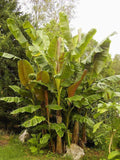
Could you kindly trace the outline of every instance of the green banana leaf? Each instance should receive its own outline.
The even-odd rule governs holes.
[[[45,121],[45,117],[41,116],[34,116],[33,118],[29,120],[24,122],[22,125],[23,127],[27,128],[35,126],[40,123],[44,121]]]
[[[24,100],[20,97],[2,97],[1,99],[0,97],[0,101],[4,101],[8,103],[14,103],[12,102],[17,103],[19,103]]]
[[[58,123],[60,124],[56,123],[51,123],[50,126],[51,129],[55,130],[57,134],[59,137],[63,137],[64,133],[64,132],[66,129],[66,127],[64,123]]]
[[[19,59],[22,59],[14,55],[7,53],[3,52],[5,53],[0,52],[0,56],[4,58],[13,59],[21,60]]]
[[[61,31],[64,39],[66,40],[68,48],[70,49],[68,50],[73,50],[74,46],[72,37],[69,26],[69,22],[67,17],[64,13],[60,12],[59,14],[60,24]]]
[[[34,73],[34,71],[31,65],[27,60],[23,59],[23,60],[18,61],[18,72],[21,84],[24,86],[27,86],[29,82],[29,74]]]
[[[103,122],[103,121],[96,123],[93,128],[93,132],[94,134],[97,130],[98,128],[99,130],[100,126]]]
[[[24,47],[26,47],[27,43],[28,43],[27,39],[26,39],[17,25],[15,20],[11,18],[8,18],[7,20],[7,24],[9,29],[14,36],[16,40],[18,40],[19,43]]]
[[[50,137],[50,134],[46,134],[41,137],[43,138],[40,138],[40,144],[45,144],[49,141]]]
[[[111,83],[115,83],[120,81],[120,75],[115,75],[113,76],[107,77],[100,80],[101,82],[105,82],[108,83],[106,82]]]
[[[81,39],[80,43],[76,46],[75,50],[76,54],[74,57],[77,59],[81,57],[84,53],[86,48],[90,41],[92,39],[96,32],[96,29],[92,29],[82,38],[84,39]]]
[[[97,46],[90,54],[90,55],[87,56],[87,58],[80,62],[86,66],[88,64],[93,64],[93,68],[95,73],[98,74],[100,73],[105,66],[106,64],[106,62],[108,58],[109,54],[109,50],[110,44],[111,42],[109,38],[106,39]]]
[[[108,158],[108,160],[114,160],[112,159],[117,160],[119,160],[120,155],[120,151],[116,150],[117,151],[111,151],[113,152],[109,153]]]
[[[30,38],[35,41],[37,39],[36,32],[36,31],[29,21],[26,21],[23,25],[23,27],[28,35],[29,35]]]
[[[40,105],[30,105],[20,108],[17,109],[11,112],[11,114],[15,114],[27,112],[30,113],[32,113],[41,108]]]
[[[84,97],[81,95],[77,95],[73,96],[65,99],[69,100],[69,102],[77,101],[81,101]]]
[[[53,110],[62,110],[64,108],[60,106],[55,104],[50,104],[52,105],[47,105],[46,107]]]

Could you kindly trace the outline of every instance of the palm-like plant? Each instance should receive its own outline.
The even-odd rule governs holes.
[[[56,137],[56,153],[62,153],[63,151],[62,144],[71,144],[70,136],[72,132],[73,132],[73,141],[74,143],[78,144],[79,136],[79,116],[78,118],[74,115],[75,124],[74,125],[74,131],[70,126],[72,114],[76,112],[76,109],[80,116],[80,111],[83,107],[87,109],[86,110],[84,116],[87,114],[87,110],[92,103],[89,90],[106,64],[110,42],[109,37],[95,48],[93,50],[87,58],[84,58],[85,50],[88,44],[92,38],[96,31],[95,29],[90,30],[81,40],[79,39],[80,35],[72,37],[69,27],[68,19],[64,13],[60,13],[60,21],[59,23],[60,27],[61,37],[55,37],[50,41],[46,33],[41,30],[35,30],[33,26],[28,22],[25,23],[23,27],[31,39],[31,43],[26,39],[18,27],[13,19],[8,19],[7,23],[10,30],[14,36],[19,42],[26,50],[26,55],[29,59],[29,63],[27,60],[21,59],[18,62],[18,72],[21,84],[23,89],[16,86],[10,86],[14,91],[19,93],[23,97],[6,97],[0,99],[9,102],[14,102],[19,103],[22,101],[27,102],[29,104],[12,112],[12,114],[22,113],[27,112],[32,114],[32,118],[30,118],[21,125],[28,128],[38,125],[41,125],[43,134],[49,134],[50,140],[51,145],[53,145],[52,134],[55,130],[57,134]],[[15,57],[5,53],[2,53],[1,56],[11,58]],[[62,142],[62,138],[63,136],[68,138],[63,138],[65,141],[65,143]],[[85,125],[83,125],[84,134],[85,132]],[[49,140],[48,135],[47,137],[47,143]],[[47,127],[44,128],[45,124]],[[84,139],[86,137],[83,135]],[[81,85],[81,88],[78,87]]]

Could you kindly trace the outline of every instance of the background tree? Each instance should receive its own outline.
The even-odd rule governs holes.
[[[22,25],[24,20],[28,19],[28,16],[26,15],[21,15],[21,11],[20,13],[19,10],[17,6],[17,1],[9,0],[1,0],[0,3],[0,52],[10,53],[16,56],[23,58],[25,57],[25,53],[24,48],[21,47],[18,42],[10,32],[7,25],[7,19],[11,17],[12,18],[14,18],[21,29],[22,29]],[[8,87],[11,84],[18,84],[18,76],[16,66],[16,62],[15,60],[12,64],[11,61],[8,59],[7,59],[0,57],[0,96],[8,96],[11,91]],[[0,120],[1,124],[5,124],[5,125],[7,129],[7,122],[8,124],[13,117],[9,114],[9,113],[12,108],[10,104],[8,107],[3,103],[1,101],[0,106]],[[23,32],[24,34],[26,33],[24,32]]]
[[[52,20],[58,21],[59,17],[59,12],[63,12],[67,15],[68,15],[70,21],[71,17],[72,19],[74,14],[74,9],[77,2],[74,0],[56,0],[58,1],[54,0],[28,0],[26,4],[24,2],[25,7],[30,10],[26,11],[29,12],[31,14],[31,18],[35,27],[42,26],[44,24],[48,23]],[[29,6],[27,5],[28,3],[29,5]]]
[[[112,67],[115,72],[116,75],[120,74],[120,54],[116,54],[113,60]]]

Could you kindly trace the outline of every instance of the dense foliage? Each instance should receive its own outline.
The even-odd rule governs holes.
[[[25,50],[26,58],[19,57],[16,55],[1,53],[1,56],[5,58],[15,58],[18,62],[18,74],[21,85],[13,85],[8,86],[18,95],[15,96],[1,97],[0,100],[9,103],[17,104],[17,109],[12,111],[11,114],[15,115],[17,114],[24,119],[22,119],[22,127],[28,128],[32,134],[32,138],[29,140],[31,153],[41,153],[43,148],[48,147],[54,152],[61,153],[65,152],[65,147],[73,143],[80,144],[83,148],[90,140],[98,147],[104,146],[108,148],[109,156],[108,158],[118,156],[119,152],[110,152],[114,150],[113,139],[115,136],[118,140],[120,131],[119,124],[120,119],[119,116],[120,112],[119,99],[120,95],[119,90],[114,89],[114,84],[120,82],[120,75],[110,76],[113,70],[108,68],[105,65],[109,65],[111,60],[109,55],[110,39],[108,37],[99,44],[92,40],[93,37],[96,32],[96,29],[91,29],[88,33],[81,36],[81,34],[72,37],[69,26],[68,17],[63,13],[59,13],[59,21],[56,32],[47,32],[46,29],[40,29],[36,30],[27,20],[23,25],[24,31],[29,35],[30,41],[25,37],[22,31],[13,18],[7,18],[7,24],[10,31]],[[89,49],[88,43],[92,43],[94,47]]]
[[[14,37],[10,32],[7,25],[7,19],[10,18],[14,18],[18,26],[22,29],[23,20],[24,21],[28,19],[28,17],[27,15],[21,16],[21,12],[20,14],[18,7],[17,9],[17,1],[9,0],[1,0],[0,3],[0,55],[2,55],[2,52],[6,53],[10,53],[14,55],[22,58],[26,57],[25,55],[25,51]],[[9,94],[11,94],[16,95],[12,91],[8,86],[11,84],[17,84],[19,83],[16,65],[17,65],[17,61],[14,61],[14,63],[11,63],[11,60],[0,57],[0,96],[9,96]],[[4,127],[4,123],[6,130],[12,122],[14,126],[14,124],[16,120],[14,117],[9,114],[12,109],[12,106],[10,105],[6,106],[6,103],[2,102],[0,104],[0,126]],[[25,35],[25,32],[24,33]]]

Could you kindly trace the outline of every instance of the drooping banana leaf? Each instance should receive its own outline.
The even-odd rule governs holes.
[[[68,97],[70,97],[74,96],[77,89],[80,84],[87,73],[87,70],[84,70],[83,74],[80,80],[77,82],[71,85],[68,89]]]
[[[50,134],[45,134],[41,137],[43,138],[40,138],[40,144],[44,144],[43,145],[47,143],[48,142],[50,138]]]
[[[85,50],[91,39],[92,39],[96,32],[96,29],[92,29],[82,38],[84,39],[81,39],[80,43],[77,45],[75,49],[76,55],[73,56],[77,59],[81,57],[84,53]]]
[[[18,61],[18,72],[21,84],[24,86],[27,86],[29,82],[29,74],[34,73],[34,71],[31,65],[28,61],[23,59],[23,60]]]
[[[100,80],[101,82],[105,82],[108,83],[106,82],[111,83],[115,83],[120,81],[120,75],[115,75],[113,76],[107,77]]]
[[[58,136],[63,137],[64,133],[64,132],[66,129],[66,127],[64,123],[58,123],[60,124],[56,123],[51,123],[50,126],[51,129],[55,130]]]
[[[22,126],[27,128],[35,126],[40,123],[44,121],[45,121],[45,117],[41,116],[34,116],[33,118],[29,120],[24,122],[22,125]]]
[[[88,55],[86,59],[85,59],[80,63],[82,63],[86,66],[88,64],[93,64],[93,69],[96,74],[99,74],[105,66],[106,64],[106,62],[109,56],[109,50],[110,44],[111,42],[109,38],[106,39],[95,48],[90,54],[91,55]]]
[[[3,52],[5,53],[0,52],[0,56],[4,58],[13,59],[21,60],[19,59],[22,59],[14,55],[7,53]]]
[[[20,97],[2,97],[1,99],[0,97],[0,101],[4,101],[8,103],[14,103],[12,102],[17,103],[19,103],[24,100]]]
[[[10,31],[14,36],[16,40],[18,40],[19,43],[24,47],[26,47],[27,42],[28,43],[27,39],[26,39],[17,25],[14,19],[10,18],[7,19],[7,24]]]
[[[30,113],[32,113],[41,108],[40,105],[30,105],[20,108],[17,109],[11,112],[11,114],[15,114],[27,112]]]

